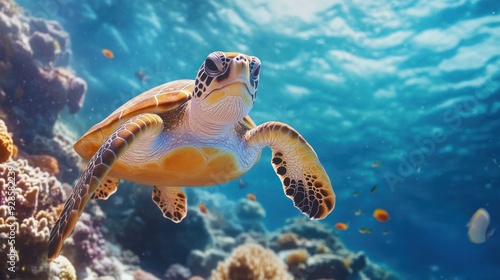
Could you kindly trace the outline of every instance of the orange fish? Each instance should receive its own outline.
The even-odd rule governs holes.
[[[202,203],[199,203],[198,207],[201,213],[206,214],[208,211],[206,205]]]
[[[101,51],[103,55],[107,58],[112,59],[114,58],[114,55],[112,51],[108,49],[102,49],[102,51]]]
[[[253,194],[252,193],[248,193],[247,196],[248,199],[252,201],[256,201],[256,196]]]
[[[389,219],[389,215],[387,211],[383,209],[375,209],[373,213],[373,217],[379,222],[387,222]]]
[[[374,168],[378,167],[381,163],[381,161],[376,161],[371,164],[372,168]]]
[[[336,223],[335,226],[336,229],[344,231],[348,229],[349,226],[347,224],[343,223]]]

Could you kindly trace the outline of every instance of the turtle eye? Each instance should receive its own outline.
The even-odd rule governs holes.
[[[219,54],[219,52],[215,52],[210,54],[205,61],[205,65],[204,67],[205,71],[208,75],[213,77],[217,76],[222,73],[224,69],[222,60]]]
[[[254,80],[258,80],[259,78],[260,71],[261,67],[261,64],[259,59],[255,57],[252,57],[252,60],[250,64],[250,70],[251,78]]]

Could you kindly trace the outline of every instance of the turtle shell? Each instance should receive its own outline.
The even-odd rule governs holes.
[[[194,84],[194,80],[178,80],[172,82],[166,83],[153,88],[146,91],[133,98],[118,108],[106,118],[89,129],[74,145],[74,149],[83,159],[88,160],[94,155],[108,136],[115,132],[119,125],[129,119],[137,115],[144,113],[155,113],[160,114],[174,109],[185,103],[191,99],[191,94]]]

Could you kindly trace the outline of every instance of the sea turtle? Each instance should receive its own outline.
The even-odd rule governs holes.
[[[328,176],[313,149],[300,134],[288,125],[278,122],[268,122],[257,126],[248,115],[256,97],[261,66],[260,60],[256,57],[238,53],[217,51],[209,54],[197,73],[196,80],[178,80],[155,87],[135,97],[120,107],[104,120],[94,126],[75,143],[74,148],[81,157],[89,162],[65,204],[61,214],[51,232],[47,257],[52,260],[58,256],[64,241],[70,234],[89,199],[106,199],[116,191],[120,178],[153,186],[152,199],[158,206],[165,217],[178,223],[187,215],[187,198],[180,186],[203,186],[220,184],[237,178],[246,172],[258,161],[263,147],[270,146],[272,150],[272,164],[277,175],[281,180],[286,195],[293,200],[295,207],[311,219],[323,219],[334,209],[335,196]]]

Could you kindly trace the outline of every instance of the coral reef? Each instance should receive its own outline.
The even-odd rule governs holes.
[[[294,272],[294,277],[306,277],[306,279],[328,279],[345,280],[349,279],[351,272],[349,268],[344,261],[344,258],[335,255],[325,254],[315,255],[309,258],[305,267]]]
[[[218,263],[224,260],[228,255],[227,253],[218,249],[210,248],[205,251],[197,250],[192,250],[187,260],[187,266],[189,267],[193,274],[199,275],[204,277],[208,277],[211,273],[212,270],[216,267]]]
[[[293,279],[292,275],[288,272],[285,264],[278,258],[274,252],[259,245],[255,244],[246,244],[237,247],[229,257],[225,261],[220,263],[212,273],[211,278],[213,280],[224,280],[239,279],[244,280],[273,279]]]
[[[32,276],[47,273],[48,269],[46,259],[47,245],[51,226],[55,221],[65,200],[65,194],[62,184],[55,178],[37,168],[30,167],[26,160],[11,161],[0,164],[0,235],[2,251],[12,251],[17,255],[16,266],[16,276]],[[0,271],[6,274],[8,268],[5,254],[1,254],[0,259],[1,264]],[[16,243],[10,244],[11,239]]]
[[[28,162],[31,166],[35,166],[40,168],[43,171],[49,173],[50,176],[54,176],[60,173],[59,165],[56,158],[51,156],[45,155],[31,155],[27,157]]]
[[[277,249],[292,249],[297,248],[300,242],[299,238],[296,233],[290,232],[284,232],[277,237],[275,241],[275,245]]]
[[[33,154],[51,155],[57,159],[60,172],[57,176],[59,179],[65,182],[73,182],[81,173],[80,168],[82,160],[73,149],[73,143],[75,142],[76,136],[71,134],[69,129],[59,122],[54,127],[54,133],[53,137],[48,137],[41,135],[35,135],[33,138],[31,143],[32,147],[24,151]]]
[[[191,271],[189,270],[190,269],[179,264],[173,264],[166,271],[163,279],[166,280],[187,280],[189,279],[191,275]]]
[[[74,114],[82,107],[87,88],[86,81],[76,76],[67,68],[71,54],[69,36],[57,22],[28,17],[19,12],[14,3],[9,1],[2,1],[0,9],[0,109],[5,113],[7,125],[14,124],[9,126],[14,136],[14,143],[22,150],[30,154],[44,154],[54,156],[59,162],[63,171],[59,178],[68,183],[77,178],[79,158],[74,153],[67,153],[72,148],[66,149],[66,132],[59,132],[55,130],[55,125],[61,111],[67,106],[70,114]]]
[[[17,147],[16,149],[11,136],[9,133],[4,121],[0,119],[0,163],[5,162],[14,156],[15,156]]]
[[[72,263],[65,257],[61,255],[55,259],[50,263],[49,274],[49,280],[76,280],[77,278],[75,269]]]
[[[303,217],[298,217],[291,219],[287,219],[284,226],[274,233],[271,237],[275,244],[273,248],[277,250],[283,249],[290,249],[286,247],[283,248],[281,244],[289,238],[295,243],[300,244],[300,238],[305,238],[310,241],[302,245],[309,246],[309,250],[321,248],[320,250],[327,250],[338,255],[345,256],[349,255],[349,253],[333,230],[329,228],[325,225],[316,221],[312,221]],[[294,242],[292,237],[285,237],[290,234],[295,234],[297,238]],[[297,246],[293,247],[290,243],[291,248],[296,248]],[[284,239],[286,240],[279,240]]]
[[[133,277],[134,280],[160,280],[160,278],[158,278],[152,274],[145,271],[141,269],[139,269],[134,272]]]
[[[264,209],[261,204],[257,201],[250,200],[250,199],[243,198],[238,201],[236,208],[236,215],[243,228],[245,231],[266,232],[265,226],[262,221],[266,214]]]
[[[309,258],[309,254],[307,250],[301,249],[294,249],[296,250],[283,251],[279,253],[283,253],[284,257],[281,257],[289,267],[298,267],[305,263]]]
[[[102,231],[102,226],[105,216],[94,200],[89,206],[87,212],[82,213],[76,225],[72,234],[65,244],[62,254],[68,257],[73,263],[77,263],[81,266],[87,266],[99,275],[112,275],[117,269],[105,259],[107,249],[105,240]]]
[[[113,240],[122,245],[124,249],[130,250],[141,258],[141,266],[144,270],[155,273],[155,275],[163,275],[167,267],[175,263],[186,264],[188,256],[193,250],[204,250],[211,241],[211,236],[203,215],[194,208],[190,207],[187,217],[180,223],[173,223],[163,217],[157,206],[151,200],[151,188],[146,186],[140,186],[124,181],[119,188],[130,190],[115,193],[111,200],[101,204],[108,217],[106,221],[106,226],[112,235],[108,236],[108,240]],[[116,203],[120,203],[120,207],[116,207]],[[174,255],[168,252],[175,252]]]

